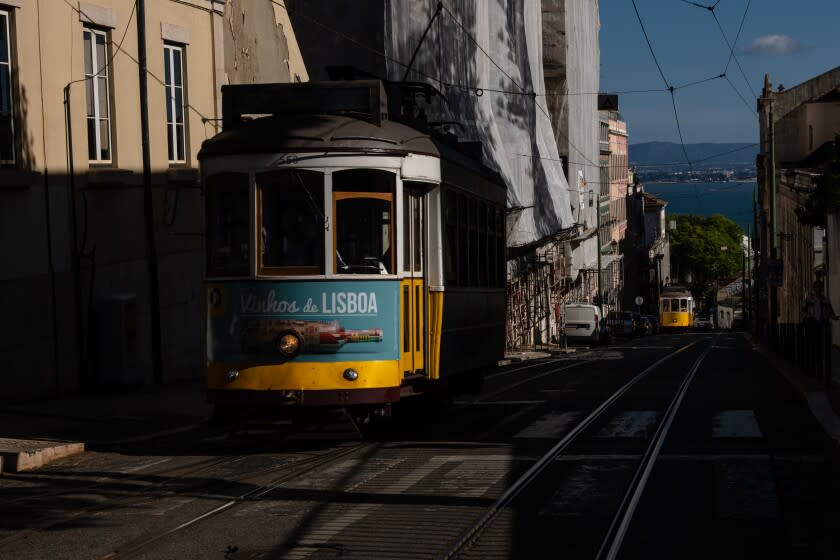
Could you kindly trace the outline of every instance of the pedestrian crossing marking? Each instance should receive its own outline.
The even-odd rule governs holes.
[[[567,433],[572,424],[580,418],[583,413],[578,411],[560,413],[554,412],[547,413],[533,423],[517,433],[514,437],[524,439],[556,439]]]
[[[716,413],[713,418],[712,430],[714,438],[760,438],[763,436],[753,410],[724,410]]]
[[[644,438],[650,436],[661,413],[658,411],[624,411],[614,417],[597,433],[595,437],[600,438]]]

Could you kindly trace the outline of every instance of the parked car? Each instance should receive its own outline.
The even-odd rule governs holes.
[[[694,327],[697,329],[709,329],[713,328],[713,323],[708,315],[697,315],[694,319]]]
[[[596,305],[584,303],[568,303],[563,305],[563,324],[566,337],[571,341],[583,341],[595,344],[603,344],[609,342],[610,331],[602,315],[600,308]]]
[[[658,334],[660,331],[660,323],[658,318],[654,315],[645,315],[644,317],[646,318],[651,326],[651,330],[650,334]]]
[[[638,336],[644,336],[649,333],[650,329],[650,325],[646,318],[639,313],[633,311],[632,315],[635,323],[634,328],[634,334]]]
[[[618,336],[633,336],[635,331],[635,322],[631,312],[622,312],[612,311],[608,314],[607,323],[610,327],[612,334]]]

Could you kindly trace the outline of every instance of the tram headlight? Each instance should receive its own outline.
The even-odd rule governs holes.
[[[301,338],[297,333],[291,332],[287,332],[280,335],[277,340],[277,349],[280,354],[287,358],[292,358],[298,355],[302,348],[302,342]]]
[[[357,380],[359,376],[358,372],[355,369],[349,368],[343,372],[343,376],[346,380],[351,381],[355,381]]]

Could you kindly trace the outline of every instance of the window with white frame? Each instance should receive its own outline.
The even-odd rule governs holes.
[[[184,50],[182,46],[171,44],[164,44],[164,78],[166,98],[168,150],[168,159],[170,163],[185,163],[186,159],[185,100],[184,91],[184,77],[183,58]]]
[[[89,161],[93,163],[110,163],[112,159],[110,90],[108,56],[108,38],[106,32],[92,28],[84,27],[84,63],[86,90],[88,153]]]
[[[14,102],[12,84],[12,59],[10,29],[10,13],[0,8],[0,164],[14,164],[15,158]]]

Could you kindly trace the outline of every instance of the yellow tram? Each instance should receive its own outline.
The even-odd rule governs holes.
[[[679,286],[670,286],[665,288],[661,293],[659,301],[660,317],[660,325],[663,330],[669,330],[686,329],[692,327],[694,323],[694,319],[695,303],[693,297],[687,288]]]
[[[436,95],[429,85],[367,81],[223,86],[223,132],[204,142],[199,157],[206,203],[207,375],[208,398],[220,408],[265,405],[286,411],[315,406],[350,408],[359,415],[387,412],[391,404],[453,380],[474,379],[476,369],[495,364],[502,356],[504,345],[505,283],[505,186],[499,175],[479,162],[476,146],[436,133],[413,104]]]

